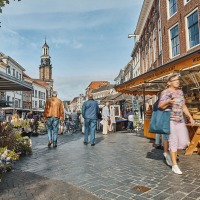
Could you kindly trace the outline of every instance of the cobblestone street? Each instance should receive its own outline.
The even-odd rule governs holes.
[[[90,200],[102,199],[106,200],[115,199],[121,200],[132,199],[138,200],[149,199],[161,200],[165,199],[172,200],[177,200],[181,199],[188,200],[200,199],[200,175],[199,171],[200,155],[194,155],[190,156],[180,155],[179,165],[184,175],[177,175],[171,172],[171,169],[164,163],[162,155],[163,151],[154,149],[150,140],[133,133],[115,133],[105,136],[97,133],[96,146],[83,145],[83,136],[79,133],[72,135],[67,135],[59,136],[59,143],[57,149],[47,149],[47,135],[32,138],[33,148],[33,155],[22,158],[17,162],[13,171],[6,174],[3,178],[0,188],[0,199],[18,200],[33,199],[39,200],[46,199],[53,199]],[[137,190],[138,186],[143,186],[149,191]]]

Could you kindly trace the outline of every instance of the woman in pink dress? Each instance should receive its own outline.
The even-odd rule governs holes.
[[[170,153],[172,161],[172,171],[177,174],[182,174],[182,173],[177,164],[177,150],[180,149],[184,149],[188,146],[189,142],[188,130],[185,124],[183,113],[189,118],[191,124],[194,125],[194,121],[186,105],[185,106],[185,101],[182,90],[179,89],[180,85],[179,75],[177,74],[172,74],[168,79],[167,83],[168,87],[167,89],[162,92],[159,103],[158,107],[161,109],[165,109],[169,108],[171,109],[170,124],[169,146]]]

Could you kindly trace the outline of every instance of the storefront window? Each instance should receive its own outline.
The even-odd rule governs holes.
[[[170,30],[171,42],[171,53],[172,57],[173,57],[180,54],[180,49],[179,38],[178,25],[177,25]]]
[[[198,19],[198,13],[196,10],[195,12],[191,14],[191,15],[187,17],[188,29],[189,43],[189,47],[191,48],[199,44],[199,34]]]

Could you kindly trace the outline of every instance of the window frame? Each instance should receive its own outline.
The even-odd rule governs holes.
[[[154,64],[157,59],[157,43],[156,45],[157,41],[157,33],[156,28],[154,28],[153,33],[153,62]]]
[[[158,44],[159,48],[159,52],[158,50],[160,56],[162,53],[162,29],[161,20],[159,17],[158,22],[158,40],[159,46]]]
[[[169,1],[171,0],[167,0],[167,7],[168,13],[167,11],[168,15],[168,19],[172,18],[177,12],[178,11],[178,7],[177,0],[175,0],[176,2],[176,12],[174,12],[171,16],[170,13],[170,5]]]
[[[186,1],[188,0],[184,0],[184,5],[188,4],[190,1],[191,0]]]
[[[186,31],[185,29],[186,33],[186,47],[187,51],[188,51],[200,45],[200,32],[199,17],[199,12],[198,7],[196,8],[189,13],[185,16],[185,27]],[[196,12],[197,10],[198,15],[197,13],[198,19],[198,23],[197,23],[199,31],[199,44],[196,45],[192,47],[190,47],[189,33],[188,22],[188,17],[192,15],[192,14]]]
[[[180,36],[179,32],[180,34],[179,29],[179,24],[177,23],[175,24],[171,27],[168,29],[169,43],[170,58],[174,58],[180,55],[180,39],[179,36]],[[179,53],[177,55],[173,56],[172,51],[172,43],[171,34],[171,30],[176,27],[177,25],[178,27],[178,32],[179,46]]]

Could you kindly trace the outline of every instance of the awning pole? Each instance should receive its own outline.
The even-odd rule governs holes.
[[[144,119],[145,117],[146,111],[145,98],[145,85],[143,85],[143,107]]]

